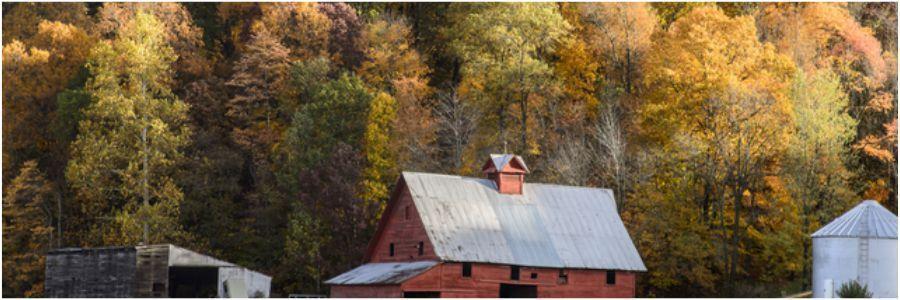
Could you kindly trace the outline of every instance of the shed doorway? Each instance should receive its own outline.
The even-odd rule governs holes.
[[[537,298],[537,286],[533,285],[527,285],[505,284],[501,284],[499,298]]]
[[[176,298],[212,298],[217,297],[218,291],[218,268],[214,267],[169,267],[169,297]]]
[[[432,291],[412,291],[410,292],[404,292],[403,295],[404,298],[440,298],[440,292]]]

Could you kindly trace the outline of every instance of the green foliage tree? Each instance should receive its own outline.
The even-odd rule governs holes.
[[[84,118],[79,124],[79,134],[72,146],[72,156],[65,175],[76,194],[76,200],[80,205],[83,224],[89,233],[82,237],[81,242],[86,245],[109,245],[136,244],[142,241],[153,243],[166,242],[186,243],[190,238],[179,222],[179,208],[184,195],[172,177],[182,157],[181,149],[187,144],[190,132],[185,125],[188,106],[171,94],[169,86],[172,81],[170,65],[176,58],[159,28],[163,25],[150,14],[139,13],[117,32],[114,41],[100,43],[92,50],[88,66],[92,76],[86,87],[94,101],[84,112]],[[149,236],[143,236],[149,230]]]
[[[853,201],[847,201],[854,198],[852,191],[848,185],[851,175],[846,166],[850,156],[846,145],[850,143],[855,135],[856,121],[847,113],[848,99],[841,89],[839,78],[828,70],[823,70],[813,74],[799,73],[795,75],[789,94],[794,114],[794,131],[788,141],[783,172],[788,184],[788,189],[800,208],[800,216],[803,220],[803,231],[805,235],[812,234],[813,230],[845,211]],[[810,240],[804,236],[803,255],[804,259],[803,270],[806,278],[810,276]]]
[[[466,84],[479,93],[482,110],[489,113],[490,118],[484,118],[497,133],[487,138],[497,144],[489,145],[498,149],[511,139],[507,134],[507,121],[514,112],[519,112],[518,142],[513,148],[519,153],[526,154],[538,152],[528,133],[528,116],[534,113],[534,107],[529,108],[529,103],[536,98],[532,95],[542,93],[552,82],[552,69],[543,55],[553,52],[562,37],[566,35],[571,26],[563,19],[555,4],[519,3],[473,5],[471,12],[446,32],[455,38],[448,45],[463,61],[462,73]]]
[[[292,125],[285,131],[283,161],[282,165],[286,168],[298,168],[291,171],[310,167],[327,157],[337,143],[343,141],[353,149],[360,150],[364,140],[370,107],[373,97],[363,82],[357,77],[347,74],[343,74],[337,79],[327,82],[316,91],[310,101],[301,106],[300,110],[294,115]]]

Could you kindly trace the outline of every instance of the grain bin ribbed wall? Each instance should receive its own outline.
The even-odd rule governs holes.
[[[833,283],[832,289],[836,292],[840,285],[851,280],[856,280],[863,284],[867,284],[874,297],[882,297],[897,298],[897,216],[874,201],[868,199],[813,234],[813,298],[828,297],[825,293],[829,288],[826,284],[830,279]]]

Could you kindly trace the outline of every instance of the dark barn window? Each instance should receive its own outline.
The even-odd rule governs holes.
[[[538,274],[536,273],[531,273],[530,278],[532,279],[536,279],[538,278]]]
[[[395,253],[394,248],[394,243],[390,243],[389,246],[389,256],[394,256]]]
[[[471,277],[472,271],[472,264],[467,262],[463,263],[462,264],[462,276],[465,277]]]
[[[616,282],[616,275],[615,271],[607,271],[606,274],[606,284],[610,285],[614,285]]]
[[[409,206],[407,206],[409,205],[405,206],[405,219],[408,220],[409,220]]]
[[[519,266],[511,266],[511,270],[510,279],[513,280],[519,280],[520,278],[520,270]]]
[[[424,242],[422,241],[421,240],[418,244],[417,249],[418,247],[418,255],[420,256],[424,255]]]
[[[568,272],[564,269],[560,269],[559,272],[558,279],[558,283],[561,284],[567,284],[568,282]]]

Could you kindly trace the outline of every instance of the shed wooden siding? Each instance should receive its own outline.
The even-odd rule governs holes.
[[[135,296],[139,298],[155,298],[168,297],[169,293],[169,259],[170,247],[167,245],[150,245],[148,246],[137,246],[137,252],[136,263],[137,267],[136,278],[136,291]]]
[[[404,182],[400,180],[393,203],[388,208],[382,216],[382,225],[374,240],[373,246],[370,250],[368,262],[394,262],[424,260],[439,260],[428,237],[421,219],[410,193]],[[424,244],[423,256],[418,254],[418,247],[420,241]],[[394,256],[390,256],[390,243],[394,243]]]
[[[134,297],[135,287],[135,262],[136,253],[134,248],[99,248],[83,250],[64,250],[51,252],[46,258],[45,296],[52,298],[72,297],[79,298],[101,298],[105,297],[118,298]]]
[[[538,297],[584,297],[588,298],[607,297],[634,297],[635,289],[635,274],[631,272],[617,272],[616,285],[606,285],[606,270],[568,270],[568,280],[565,285],[558,282],[559,269],[551,268],[536,268],[524,266],[520,266],[520,280],[510,280],[510,266],[504,265],[472,263],[472,277],[462,277],[462,263],[444,263],[402,284],[403,291],[442,291],[441,297],[499,297],[500,283],[531,285],[537,285]],[[531,279],[532,272],[537,274],[537,279]]]

